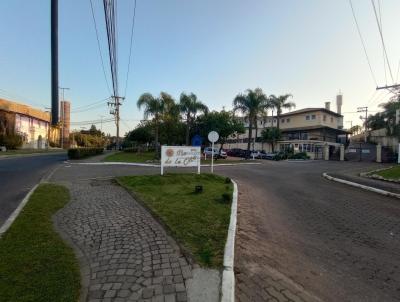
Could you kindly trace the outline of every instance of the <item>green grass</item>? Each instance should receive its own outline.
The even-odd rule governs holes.
[[[230,203],[222,202],[222,194],[226,193],[232,196],[233,188],[232,183],[225,183],[225,178],[209,174],[167,174],[163,176],[158,175],[146,176],[130,176],[118,178],[119,183],[128,189],[167,225],[173,235],[193,256],[198,263],[206,267],[222,268],[224,250],[230,218]],[[203,185],[203,193],[194,193],[195,185]]]
[[[79,296],[80,286],[80,278],[79,267],[72,249],[66,245],[54,230],[51,216],[68,202],[69,194],[66,188],[58,185],[48,184],[42,184],[35,191],[19,216],[0,240],[0,301],[70,301],[76,302]]]
[[[153,161],[155,158],[155,153],[153,152],[133,153],[134,152],[118,152],[107,156],[104,160],[104,161],[109,162],[123,162],[140,163],[144,163],[148,161]]]
[[[374,173],[388,179],[392,179],[399,180],[400,178],[400,165],[393,167],[389,169],[384,170]]]

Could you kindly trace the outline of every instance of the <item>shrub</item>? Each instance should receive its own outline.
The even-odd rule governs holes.
[[[68,158],[71,159],[80,159],[96,155],[101,154],[102,154],[104,149],[102,148],[71,148],[73,149],[68,149]]]
[[[11,134],[7,135],[0,135],[0,146],[4,146],[8,149],[16,149],[22,146],[23,141],[21,136],[16,134]]]
[[[228,177],[225,178],[225,183],[228,184],[232,183],[231,182],[231,179]]]
[[[222,194],[222,202],[225,203],[230,203],[231,201],[231,194],[230,194],[226,192]]]
[[[310,158],[307,154],[306,152],[298,152],[300,153],[295,153],[288,156],[288,159],[298,159],[305,160]]]

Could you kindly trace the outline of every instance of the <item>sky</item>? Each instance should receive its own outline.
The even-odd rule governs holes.
[[[345,126],[361,124],[357,107],[367,105],[372,113],[377,112],[379,104],[391,97],[386,90],[375,91],[376,85],[392,84],[387,66],[385,71],[381,42],[371,2],[367,0],[353,0],[354,9],[364,39],[376,82],[371,74],[354,21],[348,0],[274,0],[137,0],[136,17],[130,73],[125,95],[125,88],[134,0],[118,0],[118,59],[120,94],[126,97],[121,108],[121,133],[131,130],[143,117],[143,113],[136,108],[136,101],[142,93],[147,92],[157,95],[163,90],[178,99],[181,92],[192,92],[212,110],[231,109],[233,97],[249,88],[261,87],[266,94],[292,94],[298,109],[309,107],[323,107],[325,101],[331,101],[331,108],[336,110],[335,97],[340,90],[343,94],[343,107]],[[50,106],[50,0],[1,0],[0,8],[0,96],[26,103],[41,109]],[[102,100],[111,95],[103,73],[89,0],[59,0],[59,85],[70,89],[65,92],[65,98],[71,101],[73,128],[90,127],[76,122],[109,119],[110,115],[105,101],[93,107],[81,107]],[[391,69],[396,82],[400,57],[400,41],[398,37],[400,0],[375,0],[377,10],[380,4],[383,33]],[[108,82],[110,78],[103,6],[101,0],[92,0]],[[115,134],[115,124],[103,122],[103,131]]]

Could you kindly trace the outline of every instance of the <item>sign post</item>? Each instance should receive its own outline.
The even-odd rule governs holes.
[[[400,164],[400,144],[399,142],[398,151],[398,164]]]
[[[164,167],[197,167],[197,173],[200,174],[200,167],[201,147],[183,146],[161,146],[161,175],[165,174],[164,173]]]
[[[212,148],[211,165],[211,173],[213,173],[214,153],[214,144],[219,138],[219,134],[215,131],[211,131],[208,135],[208,139],[212,144]]]

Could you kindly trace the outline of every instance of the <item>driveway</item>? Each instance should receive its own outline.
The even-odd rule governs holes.
[[[237,301],[400,301],[400,200],[383,196],[326,180],[321,177],[321,172],[357,171],[380,166],[376,164],[337,162],[309,161],[311,162],[266,162],[257,166],[219,167],[216,172],[234,178],[239,185],[238,229],[235,252],[236,290]]]

